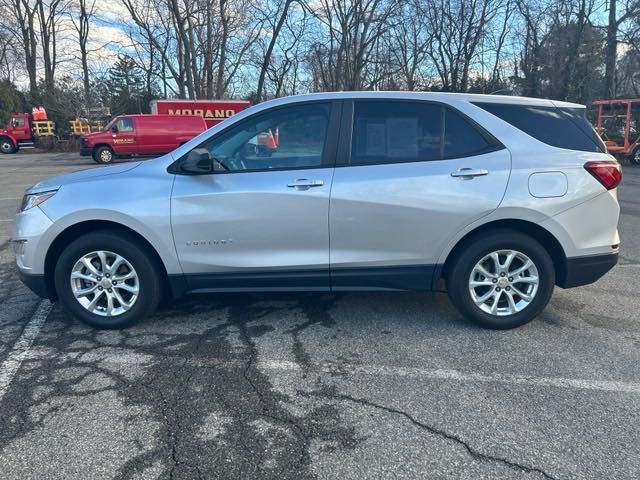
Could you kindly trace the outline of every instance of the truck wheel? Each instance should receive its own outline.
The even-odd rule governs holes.
[[[93,157],[96,162],[102,164],[109,164],[113,162],[114,157],[114,153],[110,147],[103,146],[98,148],[94,151]]]
[[[1,139],[0,140],[0,152],[7,154],[10,154],[16,152],[16,148],[12,141],[7,138],[3,138]]]
[[[640,165],[640,146],[639,146],[635,148],[635,149],[629,157],[631,164],[636,165]]]

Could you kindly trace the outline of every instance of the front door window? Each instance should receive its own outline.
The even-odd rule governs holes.
[[[117,130],[122,133],[131,132],[134,130],[133,123],[133,119],[129,118],[122,118],[117,121]]]
[[[319,167],[323,164],[324,149],[329,120],[330,104],[308,104],[273,110],[244,121],[203,145],[213,157],[215,171],[232,172],[292,169]]]

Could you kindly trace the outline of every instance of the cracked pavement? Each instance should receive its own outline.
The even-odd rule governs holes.
[[[534,322],[514,331],[482,331],[461,318],[441,293],[237,294],[191,296],[162,308],[156,315],[125,331],[97,331],[73,321],[55,304],[0,401],[0,477],[4,479],[426,479],[586,479],[599,478],[638,479],[640,475],[640,303],[636,289],[640,275],[640,169],[626,166],[620,191],[622,251],[620,265],[594,285],[570,290],[557,289],[547,310]],[[0,366],[4,363],[40,303],[18,280],[8,241],[12,222],[0,222]],[[0,219],[11,219],[24,187],[52,174],[94,166],[88,161],[69,154],[0,156]]]

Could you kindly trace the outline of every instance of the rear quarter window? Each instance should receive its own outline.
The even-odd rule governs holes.
[[[444,137],[443,152],[443,158],[459,158],[479,154],[490,150],[493,146],[488,139],[476,128],[458,113],[450,109],[445,109]]]
[[[607,152],[604,144],[585,117],[585,109],[581,108],[556,107],[482,102],[474,102],[474,104],[503,120],[538,140],[551,146],[573,150],[593,152]]]

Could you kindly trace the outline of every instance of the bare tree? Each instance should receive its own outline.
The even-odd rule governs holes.
[[[37,44],[38,40],[36,26],[38,3],[33,3],[28,0],[8,0],[8,9],[13,10],[16,20],[17,28],[13,31],[14,37],[19,43],[23,49],[24,59],[29,81],[29,90],[32,98],[38,97],[37,68],[38,49]]]
[[[55,87],[55,73],[58,62],[57,39],[59,17],[64,13],[65,4],[60,0],[36,0],[37,13],[37,17],[39,25],[39,35],[41,43],[41,51],[43,60],[45,93],[50,96],[53,92]]]
[[[313,3],[309,2],[305,4],[309,12],[319,21],[322,33],[326,32],[327,38],[323,36],[314,44],[309,55],[311,67],[316,80],[316,88],[324,90],[358,90],[363,88],[365,84],[366,68],[372,65],[369,60],[375,57],[371,54],[376,50],[376,44],[392,26],[390,21],[392,14],[399,4],[400,0],[321,0]]]
[[[272,18],[276,18],[275,24],[271,24],[270,27],[272,32],[268,44],[266,51],[260,64],[260,70],[256,92],[256,101],[260,102],[263,97],[264,84],[267,73],[275,46],[281,31],[287,19],[291,5],[299,0],[283,0],[276,5],[276,12],[267,11],[266,19]]]
[[[616,87],[616,71],[618,36],[621,25],[627,21],[640,15],[640,0],[628,0],[619,5],[618,0],[608,0],[607,4],[608,12],[608,18],[606,40],[607,44],[605,56],[605,66],[604,95],[610,98],[614,98],[617,92]]]
[[[266,69],[266,80],[271,86],[270,94],[274,97],[297,94],[302,82],[300,78],[305,51],[307,46],[303,40],[308,28],[308,16],[304,9],[300,9],[297,15],[288,15],[283,30],[279,36]]]
[[[474,62],[478,61],[479,46],[491,22],[502,5],[502,0],[435,0],[424,4],[423,12],[429,23],[430,28],[434,33],[429,55],[440,78],[442,89],[446,91],[466,91],[469,85],[470,70]]]
[[[16,25],[5,4],[0,3],[0,81],[4,81],[14,82],[18,76],[24,73],[22,66],[24,63],[20,49],[15,39]]]
[[[88,61],[89,51],[88,45],[91,22],[95,11],[96,0],[77,0],[69,12],[70,18],[77,35],[80,61],[84,94],[85,106],[89,109],[91,102],[91,80]]]
[[[154,57],[161,75],[169,74],[169,78],[163,77],[164,89],[171,89],[174,81],[178,96],[191,98],[224,97],[228,89],[246,58],[247,53],[259,36],[262,24],[255,12],[254,0],[201,0],[194,2],[187,0],[122,0],[136,27],[129,32],[135,43],[137,36],[141,40],[138,46],[147,49],[147,56]]]
[[[524,22],[524,32],[522,35],[522,44],[519,53],[519,65],[524,78],[522,85],[522,94],[530,96],[538,96],[540,88],[539,76],[540,66],[540,52],[546,29],[545,24],[548,19],[548,12],[550,5],[542,4],[533,5],[525,0],[516,0],[517,9]]]
[[[426,88],[424,71],[427,63],[429,50],[434,34],[421,10],[420,0],[411,0],[401,5],[389,37],[389,51],[396,66],[402,77],[401,87],[411,91],[421,88]]]
[[[514,4],[513,0],[506,0],[501,10],[501,20],[498,28],[488,33],[488,39],[490,46],[491,56],[493,60],[489,77],[486,81],[484,93],[488,93],[502,89],[506,86],[506,81],[504,73],[504,69],[505,59],[504,52],[514,16]]]

